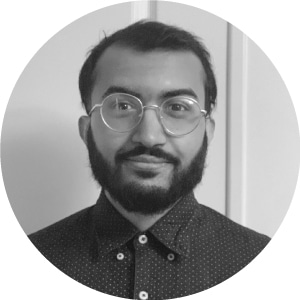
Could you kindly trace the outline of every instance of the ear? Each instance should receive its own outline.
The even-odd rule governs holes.
[[[79,133],[81,138],[86,145],[87,145],[87,135],[88,129],[90,125],[90,118],[87,116],[81,116],[78,121]]]
[[[215,127],[215,121],[210,117],[206,119],[206,131],[208,142],[209,145],[212,140],[214,135]]]

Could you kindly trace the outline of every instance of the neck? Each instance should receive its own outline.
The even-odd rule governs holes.
[[[112,198],[110,194],[106,191],[105,190],[105,194],[108,200],[121,215],[130,222],[141,231],[145,231],[153,225],[169,211],[173,207],[171,207],[160,213],[159,213],[152,215],[147,215],[135,212],[129,212],[122,207],[117,201]]]

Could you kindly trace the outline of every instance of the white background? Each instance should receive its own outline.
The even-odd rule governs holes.
[[[111,5],[122,1],[102,1],[100,6],[99,1],[86,1],[83,5],[81,1],[10,1],[9,4],[1,5],[1,85],[2,96],[1,103],[1,120],[11,92],[16,81],[28,62],[39,48],[52,36],[65,26],[82,16],[106,5]],[[200,7],[230,21],[256,42],[275,64],[279,72],[284,79],[296,107],[299,120],[299,106],[297,102],[299,98],[299,46],[298,35],[299,27],[297,1],[223,1],[212,0],[192,2],[188,1],[180,2]],[[1,182],[1,261],[1,298],[8,299],[15,299],[19,297],[35,299],[62,299],[67,298],[78,299],[85,297],[92,299],[99,299],[99,293],[83,287],[59,272],[33,249],[20,227],[17,223],[7,200],[3,186]],[[300,294],[297,288],[298,282],[297,270],[300,266],[300,261],[298,255],[300,248],[297,230],[299,226],[298,216],[299,206],[299,186],[289,211],[283,223],[268,248],[251,264],[231,280],[205,292],[190,298],[215,299],[219,297],[234,299],[270,298],[275,299],[296,299]],[[103,295],[103,300],[112,298]]]

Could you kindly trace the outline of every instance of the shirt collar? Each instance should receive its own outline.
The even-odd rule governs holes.
[[[92,216],[92,232],[95,239],[97,255],[101,256],[106,254],[114,249],[118,248],[124,244],[132,238],[138,233],[138,229],[131,223],[120,214],[111,204],[106,197],[104,191],[102,191],[98,200],[96,204],[93,209]]]
[[[190,252],[190,246],[191,224],[193,222],[197,206],[197,202],[192,192],[186,196],[179,200],[175,205],[168,213],[152,226],[149,230],[157,239],[167,247],[173,251],[184,256],[188,256]]]
[[[120,214],[111,204],[106,197],[104,192],[101,192],[100,196],[92,212],[92,231],[94,238],[94,242],[93,247],[96,252],[94,252],[97,257],[103,256],[109,252],[122,246],[140,232],[137,228]],[[188,256],[190,249],[190,233],[189,226],[193,219],[194,213],[197,206],[193,193],[192,193],[179,200],[171,210],[150,228],[146,231],[149,232],[165,246],[178,254]]]

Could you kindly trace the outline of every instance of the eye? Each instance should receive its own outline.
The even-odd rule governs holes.
[[[180,103],[173,103],[169,105],[168,108],[171,111],[175,111],[173,112],[179,111],[177,112],[182,111],[186,111],[187,109],[187,107]]]
[[[124,111],[133,109],[133,107],[130,103],[122,102],[116,102],[115,107],[116,110],[122,110]]]
[[[113,110],[117,112],[131,112],[137,109],[137,107],[138,103],[134,103],[133,101],[126,99],[121,99],[117,98],[110,101],[110,106],[112,111]]]
[[[171,101],[167,103],[165,103],[164,107],[165,111],[169,114],[180,114],[185,113],[189,111],[190,111],[190,107],[188,104],[188,103],[181,101]]]
[[[176,97],[178,98],[173,98],[168,100],[164,102],[162,106],[163,114],[167,117],[175,119],[187,119],[197,114],[198,110],[197,109],[198,107],[195,101],[189,100],[191,99],[180,97]]]

